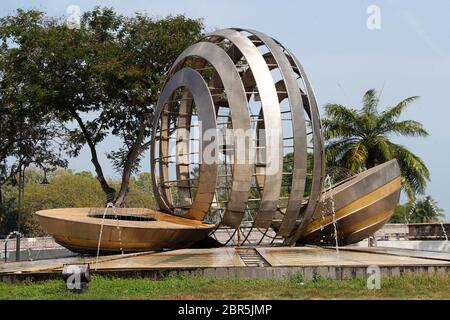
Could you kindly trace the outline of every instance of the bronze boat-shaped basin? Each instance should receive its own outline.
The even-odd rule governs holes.
[[[332,244],[336,241],[334,237],[333,212],[332,208],[334,203],[336,226],[339,244],[343,245],[355,243],[367,238],[384,225],[392,215],[399,201],[401,189],[401,182],[400,169],[395,159],[363,172],[323,193],[320,203],[314,214],[312,219],[303,232],[300,242],[315,244]]]
[[[128,252],[181,248],[189,247],[196,242],[205,238],[211,233],[215,226],[197,221],[171,215],[148,209],[135,209],[131,208],[109,209],[103,219],[104,208],[96,208],[94,216],[91,208],[63,208],[38,211],[36,215],[43,228],[54,238],[56,242],[72,251],[84,253],[95,253],[97,250],[102,220],[104,220],[100,248],[101,253]],[[139,211],[140,215],[134,215],[133,211]]]

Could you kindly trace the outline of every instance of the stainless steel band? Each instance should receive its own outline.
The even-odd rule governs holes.
[[[199,118],[202,124],[201,133],[210,130],[216,130],[217,126],[214,109],[214,104],[206,83],[201,74],[190,68],[184,68],[174,74],[166,84],[161,94],[155,110],[155,118],[153,126],[151,153],[151,169],[154,195],[157,200],[161,210],[170,213],[174,213],[171,203],[166,191],[167,187],[165,183],[165,178],[168,178],[168,167],[166,159],[169,157],[168,152],[168,117],[165,117],[163,111],[168,99],[173,96],[175,90],[181,87],[185,87],[191,94],[198,110]],[[207,213],[209,209],[214,196],[217,177],[217,154],[214,154],[216,161],[212,163],[201,161],[199,170],[198,187],[195,198],[190,208],[185,217],[198,220],[202,220]],[[206,141],[201,138],[202,149],[206,149],[209,144],[217,144],[217,141]],[[159,160],[155,156],[155,144],[159,143]],[[159,162],[160,176],[156,178],[156,162]],[[212,152],[216,152],[218,146],[215,146]],[[181,155],[176,155],[177,159]],[[159,123],[161,119],[162,124]]]
[[[245,132],[250,131],[250,118],[245,91],[238,72],[232,60],[223,49],[211,43],[205,42],[201,42],[193,45],[186,49],[177,59],[174,64],[175,69],[179,68],[182,61],[189,57],[198,57],[204,59],[212,65],[221,81],[227,98],[231,116],[231,122],[234,130]],[[233,166],[233,173],[231,191],[227,208],[220,224],[234,228],[239,226],[244,215],[248,198],[250,187],[252,174],[253,164],[248,152],[243,152],[237,151],[235,154],[235,162]],[[240,137],[236,135],[234,143],[235,149],[243,149],[248,150],[252,147],[249,140],[238,141]]]
[[[299,238],[303,229],[311,218],[320,199],[324,170],[324,146],[317,103],[311,86],[302,67],[295,56],[274,39],[258,31],[242,29],[223,29],[207,35],[204,40],[189,47],[179,56],[168,73],[168,78],[156,108],[151,150],[151,161],[154,194],[161,211],[174,214],[181,214],[189,219],[203,220],[212,209],[219,218],[218,225],[238,230],[243,222],[252,227],[240,244],[246,243],[252,230],[261,232],[260,242],[273,229],[272,238],[284,239],[284,244],[294,244]],[[197,117],[202,126],[199,138],[201,149],[212,144],[217,148],[214,156],[217,161],[213,164],[200,163],[198,177],[193,176],[189,157],[193,152],[194,121]],[[203,141],[202,136],[207,130],[220,130],[230,128],[233,133],[231,146],[226,143],[222,145],[217,140]],[[171,139],[175,139],[176,155],[170,155]],[[277,212],[283,216],[276,227],[274,221]],[[313,159],[313,168],[308,168],[308,152]],[[306,187],[307,175],[311,178],[310,192]],[[283,172],[287,160],[292,171]],[[174,166],[164,159],[177,158]],[[232,152],[219,151],[226,145]],[[227,117],[230,121],[223,123],[219,120]],[[223,176],[227,177],[227,183],[220,182]],[[176,175],[175,182],[168,177]],[[249,132],[247,139],[241,139]],[[291,151],[293,157],[286,157]],[[233,163],[227,163],[229,157]]]

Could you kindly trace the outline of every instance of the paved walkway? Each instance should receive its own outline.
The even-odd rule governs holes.
[[[65,263],[91,263],[91,270],[96,268],[100,271],[153,270],[171,270],[217,268],[244,268],[248,267],[244,257],[240,255],[239,251],[232,247],[225,247],[212,249],[187,249],[159,252],[104,256],[100,258],[97,266],[95,257],[78,257],[61,259],[43,260],[31,262],[5,263],[0,264],[0,274],[56,272],[60,270]],[[256,247],[256,255],[270,267],[366,267],[370,265],[401,267],[410,266],[441,266],[450,267],[450,255],[446,253],[428,252],[418,252],[414,250],[405,250],[386,248],[341,248],[338,257],[334,249],[329,248],[309,247]]]

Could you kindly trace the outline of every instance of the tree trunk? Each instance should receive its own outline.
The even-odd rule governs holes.
[[[133,146],[133,150],[128,154],[127,159],[124,166],[122,174],[121,186],[117,196],[115,200],[115,206],[118,207],[123,207],[125,200],[129,190],[129,183],[134,162],[136,161],[138,155],[134,150],[138,149]]]
[[[143,151],[141,147],[144,139],[145,130],[152,118],[150,113],[141,123],[139,128],[138,135],[131,148],[127,156],[124,166],[122,174],[121,186],[117,196],[115,200],[115,207],[123,207],[127,195],[129,190],[129,184],[133,167],[136,161],[139,156]]]
[[[98,159],[96,147],[91,138],[90,134],[79,115],[75,112],[72,112],[73,115],[82,131],[90,150],[91,154],[91,161],[95,168],[97,179],[100,183],[101,187],[104,192],[106,196],[106,203],[113,202],[115,198],[116,194],[116,190],[114,188],[110,187],[103,173],[103,171]]]

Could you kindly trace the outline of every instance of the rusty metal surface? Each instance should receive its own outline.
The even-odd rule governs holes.
[[[432,223],[416,223],[408,225],[409,233],[409,239],[420,240],[438,240],[436,239],[446,240],[446,236],[448,237],[450,234],[450,223],[439,223],[436,222]]]

